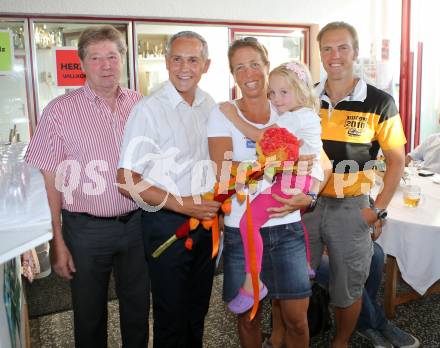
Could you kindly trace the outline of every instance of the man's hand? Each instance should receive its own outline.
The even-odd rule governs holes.
[[[65,244],[64,239],[55,239],[51,243],[50,255],[51,261],[52,266],[55,272],[64,279],[69,280],[74,276],[71,274],[77,272],[70,252]]]
[[[62,203],[61,192],[56,189],[55,182],[55,173],[41,170],[44,177],[49,206],[50,207],[52,224],[53,238],[49,245],[51,246],[50,253],[51,264],[54,270],[58,275],[68,280],[72,279],[72,273],[76,272],[75,266],[71,254],[66,245],[62,236],[61,209]]]
[[[381,220],[377,220],[373,227],[373,232],[371,236],[372,240],[375,241],[381,235],[382,231],[382,227],[385,222],[386,221]]]
[[[278,217],[282,217],[286,215],[299,209],[308,208],[313,198],[301,192],[299,194],[293,195],[289,198],[284,198],[276,194],[272,194],[272,197],[277,201],[284,204],[283,206],[279,207],[272,207],[267,209],[268,212],[272,214],[269,215],[270,218]]]
[[[196,218],[200,220],[211,220],[219,210],[221,203],[213,200],[207,200],[202,198],[200,203],[195,203],[193,196],[185,196],[187,197],[182,197],[183,203],[180,213],[187,215],[187,216]]]
[[[222,232],[224,232],[225,225],[224,222],[224,216],[223,214],[219,214],[219,222],[218,220],[219,230]]]
[[[361,214],[368,226],[372,226],[374,224],[378,221],[377,213],[372,209],[368,207],[367,208],[363,208],[361,211]]]

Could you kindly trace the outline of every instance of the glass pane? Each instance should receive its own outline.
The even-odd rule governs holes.
[[[30,136],[29,123],[30,118],[28,105],[29,101],[29,97],[27,87],[27,73],[25,45],[26,36],[23,21],[0,21],[0,32],[11,38],[10,40],[12,51],[11,50],[12,65],[5,71],[0,72],[0,144],[18,141],[28,141]]]
[[[56,59],[57,51],[66,50],[66,49],[77,50],[78,39],[80,34],[85,28],[93,26],[98,26],[109,23],[41,23],[34,23],[34,46],[36,50],[36,69],[38,96],[39,116],[47,104],[54,98],[78,87],[74,79],[69,80],[69,79],[60,80],[57,76]],[[121,79],[121,86],[130,87],[129,82],[128,55],[124,60],[123,73]],[[113,24],[123,35],[127,39],[127,24]],[[72,82],[72,86],[66,85]]]
[[[431,25],[438,20],[438,14],[440,10],[440,3],[436,0],[427,0],[422,2],[413,2],[411,13],[414,14],[412,21],[411,27],[413,31],[411,51],[414,51],[414,55],[417,59],[418,54],[422,53],[422,76],[421,91],[420,114],[420,144],[431,134],[440,132],[440,62],[438,58],[440,53],[438,42],[438,36],[433,34]],[[413,103],[415,107],[415,101],[417,82],[417,63],[416,59],[414,63],[413,96]],[[416,114],[413,110],[413,118]],[[421,48],[423,52],[418,52]]]
[[[259,42],[265,46],[268,52],[268,56],[270,63],[270,68],[272,69],[284,63],[292,61],[300,61],[305,62],[304,49],[305,41],[304,36],[304,32],[302,29],[280,32],[266,32],[262,30],[255,30],[249,31],[238,29],[240,30],[233,30],[233,34],[234,40],[242,39],[249,36],[256,38]],[[235,86],[231,96],[236,99],[242,98],[240,89]],[[234,81],[231,75],[231,83],[234,84]]]
[[[229,71],[227,59],[228,39],[228,27],[199,26],[165,25],[136,23],[137,41],[137,73],[138,89],[142,94],[147,95],[159,87],[162,83],[168,79],[168,74],[165,63],[165,53],[167,40],[175,33],[185,30],[195,31],[204,37],[208,43],[211,62],[209,70],[202,78],[199,85],[203,90],[207,92],[217,101],[221,101],[229,99]]]
[[[271,69],[290,61],[300,61],[305,62],[304,51],[304,34],[303,30],[299,29],[291,32],[282,34],[258,32],[234,32],[234,39],[241,39],[250,36],[257,38],[259,42],[267,48],[268,52]]]
[[[383,2],[379,1],[372,2],[370,9],[370,13],[365,15],[369,20],[369,25],[362,27],[358,30],[359,40],[359,56],[355,66],[355,71],[356,75],[361,77],[371,84],[393,96],[397,106],[399,102],[400,55],[401,39],[401,0],[388,0]]]

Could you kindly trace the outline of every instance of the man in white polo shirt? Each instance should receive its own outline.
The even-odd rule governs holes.
[[[413,160],[423,161],[423,167],[428,170],[438,173],[440,173],[440,133],[434,133],[427,138],[412,151],[407,154],[405,164],[407,165]],[[439,124],[440,122],[440,111],[439,113]]]
[[[209,113],[215,104],[211,97],[196,86],[209,67],[207,42],[195,32],[181,32],[172,37],[167,46],[166,64],[170,77],[163,87],[150,96],[143,99],[133,110],[126,125],[117,178],[123,194],[134,197],[143,210],[143,220],[144,240],[150,271],[154,316],[154,348],[181,347],[201,348],[205,317],[208,310],[215,264],[211,259],[211,233],[200,227],[191,233],[193,244],[192,251],[185,248],[185,239],[179,239],[157,258],[152,258],[152,251],[175,234],[177,228],[191,216],[200,219],[211,219],[219,208],[219,203],[193,197],[213,187],[215,177],[210,166],[207,142],[206,125]]]

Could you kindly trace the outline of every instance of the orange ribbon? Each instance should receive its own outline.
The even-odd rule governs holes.
[[[213,220],[212,231],[212,259],[213,259],[217,256],[219,249],[219,219],[218,214],[216,214]]]
[[[250,314],[250,320],[253,320],[258,310],[259,302],[259,286],[257,266],[257,262],[253,229],[252,217],[251,212],[249,195],[247,195],[246,202],[247,227],[248,249],[248,253],[250,265],[250,270],[252,282],[254,298],[254,302],[252,310]]]

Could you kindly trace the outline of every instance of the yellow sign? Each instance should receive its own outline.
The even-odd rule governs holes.
[[[13,59],[14,55],[13,52],[14,46],[13,48],[12,33],[9,31],[0,31],[0,73],[10,73],[13,69]]]

